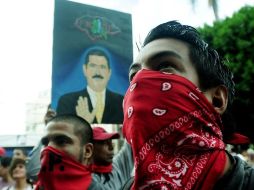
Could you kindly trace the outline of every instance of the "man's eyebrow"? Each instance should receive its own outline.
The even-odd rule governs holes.
[[[176,52],[170,51],[161,51],[163,52],[159,52],[153,55],[148,59],[150,60],[154,60],[159,58],[168,56],[169,57],[173,57],[178,59],[182,59],[182,57],[178,54]]]
[[[43,145],[47,145],[51,139],[52,140],[54,141],[58,140],[63,139],[61,140],[66,140],[71,143],[72,142],[74,141],[69,137],[65,135],[61,134],[51,134],[53,135],[48,135],[44,137],[42,137],[41,142]]]

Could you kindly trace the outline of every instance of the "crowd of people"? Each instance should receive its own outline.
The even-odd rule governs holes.
[[[23,148],[19,148],[15,148],[14,147],[12,156],[6,156],[5,153],[0,156],[0,189],[3,190],[30,190],[34,189],[34,185],[29,179],[27,175],[27,170],[26,166],[28,159],[27,155],[27,151]]]
[[[146,190],[150,189],[177,190],[250,190],[254,188],[254,168],[252,164],[254,155],[252,149],[247,149],[245,158],[243,151],[235,154],[227,149],[227,145],[231,144],[235,147],[245,146],[251,143],[248,138],[236,132],[232,124],[230,112],[234,97],[234,83],[232,77],[232,73],[215,50],[210,47],[199,35],[195,28],[175,21],[171,21],[158,25],[149,32],[138,55],[130,67],[129,74],[130,85],[126,92],[123,102],[123,124],[122,133],[114,132],[107,132],[101,125],[93,126],[83,117],[73,114],[59,114],[51,110],[45,119],[46,131],[40,142],[29,155],[29,159],[26,159],[27,154],[21,150],[15,150],[12,158],[1,157],[0,184],[0,189],[16,189],[57,190],[63,189],[70,190],[92,189],[97,190],[103,189],[110,190],[135,189]],[[112,140],[124,137],[124,142],[119,152],[115,156]],[[31,180],[33,185],[28,184]]]

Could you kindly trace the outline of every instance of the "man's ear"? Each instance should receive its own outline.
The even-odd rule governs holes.
[[[228,93],[227,88],[223,85],[219,85],[221,86],[218,86],[214,88],[213,87],[212,94],[212,105],[213,105],[215,110],[220,114],[222,115],[225,111],[227,107],[228,101]]]
[[[93,152],[93,144],[92,143],[88,143],[84,145],[84,159],[86,160],[90,160],[92,158]]]

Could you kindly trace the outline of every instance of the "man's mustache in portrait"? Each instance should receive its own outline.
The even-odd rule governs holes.
[[[100,75],[95,75],[91,78],[97,79],[96,78],[100,79],[104,79],[104,77]]]

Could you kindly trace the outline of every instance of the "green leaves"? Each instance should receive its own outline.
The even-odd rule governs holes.
[[[233,106],[233,111],[237,121],[239,128],[244,128],[243,125],[246,125],[244,131],[246,134],[250,135],[250,131],[252,130],[253,139],[254,141],[254,126],[247,127],[251,122],[253,126],[254,118],[254,100],[253,102],[254,94],[254,7],[250,6],[246,6],[241,8],[238,12],[234,13],[232,17],[228,17],[223,20],[215,21],[212,26],[206,25],[202,28],[198,29],[201,34],[208,43],[219,52],[219,53],[224,59],[228,60],[228,65],[232,70],[234,74],[234,80],[236,84],[236,102]]]
[[[254,22],[254,7],[246,6],[241,9],[230,18],[229,17],[224,20],[219,21],[215,21],[212,26],[205,25],[204,27],[199,29],[200,32],[207,42],[217,49],[220,55],[229,61],[229,66],[233,71],[236,77],[237,89],[239,91],[245,91],[250,92],[254,85]]]

